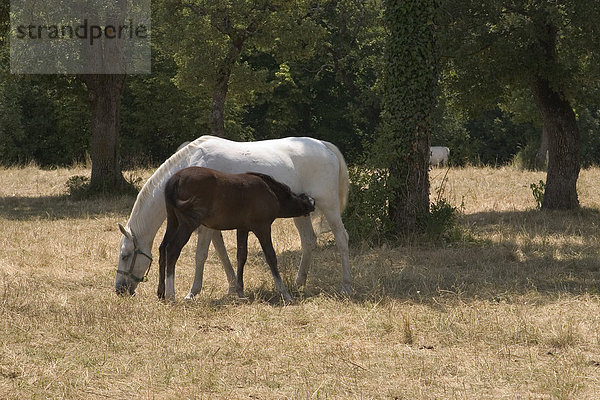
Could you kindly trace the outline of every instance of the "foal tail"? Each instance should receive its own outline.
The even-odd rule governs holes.
[[[338,193],[340,205],[340,212],[343,212],[346,206],[348,200],[349,182],[349,177],[347,165],[344,158],[342,154],[339,150],[335,145],[331,143],[326,141],[322,141],[329,150],[333,152],[336,156],[338,160],[339,167],[338,184]]]
[[[179,196],[179,185],[180,179],[179,175],[175,175],[168,180],[165,189],[165,200],[168,216],[174,214],[178,221],[189,226],[198,226],[201,219],[202,218],[200,210],[196,209],[195,197],[191,197],[185,200],[181,200]]]

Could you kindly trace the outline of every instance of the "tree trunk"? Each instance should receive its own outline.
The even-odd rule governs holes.
[[[404,233],[421,231],[423,229],[422,218],[429,213],[429,199],[430,191],[428,170],[429,171],[429,131],[422,131],[415,134],[414,138],[415,150],[411,156],[412,162],[406,164],[401,166],[395,166],[390,168],[390,173],[395,179],[399,179],[401,183],[395,191],[389,207],[390,217],[394,224],[398,233]]]
[[[220,66],[218,67],[215,85],[212,94],[212,107],[210,117],[210,121],[211,135],[222,137],[226,136],[224,124],[225,106],[226,97],[228,92],[229,85],[229,81],[233,67],[237,61],[241,53],[243,41],[239,40],[234,40],[231,44],[227,55],[222,61]]]
[[[406,233],[424,231],[424,218],[429,212],[429,132],[431,128],[431,117],[436,103],[437,67],[438,59],[434,21],[437,7],[436,0],[386,0],[385,5],[385,21],[389,33],[386,42],[386,60],[384,80],[384,95],[382,119],[383,123],[382,133],[378,139],[381,151],[387,159],[385,167],[390,171],[388,185],[391,195],[389,202],[389,216],[397,233]]]
[[[579,153],[580,137],[575,114],[568,100],[561,94],[553,90],[547,79],[539,78],[532,85],[532,92],[543,122],[548,138],[548,166],[544,197],[542,204],[542,209],[573,209],[579,207],[578,197],[576,187],[580,166]]]
[[[91,121],[92,139],[91,154],[92,168],[90,185],[94,189],[105,191],[118,191],[125,181],[122,175],[118,157],[118,139],[120,127],[120,106],[126,75],[122,74],[111,75],[107,74],[92,74],[88,75],[80,75],[87,87],[91,108]]]
[[[547,130],[545,126],[543,126],[542,131],[540,146],[536,154],[535,167],[539,169],[543,169],[547,168],[548,158],[548,134]]]

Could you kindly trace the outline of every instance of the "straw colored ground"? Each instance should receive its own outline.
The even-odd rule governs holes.
[[[62,196],[67,177],[90,173],[82,168],[45,171],[32,167],[0,169],[0,398],[138,399],[596,399],[600,393],[600,264],[599,249],[600,169],[582,170],[578,186],[582,209],[575,212],[538,212],[529,185],[545,178],[542,173],[521,172],[514,169],[467,168],[450,170],[445,195],[454,204],[464,203],[460,240],[449,243],[409,241],[396,247],[370,248],[364,245],[353,248],[350,256],[357,295],[350,300],[336,295],[340,285],[339,258],[330,237],[325,234],[315,255],[305,292],[293,292],[296,300],[292,306],[282,307],[273,290],[272,280],[255,239],[252,243],[246,274],[247,302],[227,297],[225,276],[212,251],[206,269],[204,293],[191,303],[182,300],[192,281],[193,248],[188,244],[177,267],[176,288],[179,301],[174,305],[163,304],[155,298],[156,264],[134,298],[118,298],[113,292],[119,234],[116,223],[126,221],[134,199],[126,197],[105,200],[74,202]],[[299,241],[290,221],[280,221],[273,232],[283,277],[291,285],[299,257]],[[444,171],[432,170],[432,194],[440,185]],[[233,257],[233,237],[226,237]],[[150,171],[134,172],[146,179]],[[159,231],[154,252],[162,235]]]

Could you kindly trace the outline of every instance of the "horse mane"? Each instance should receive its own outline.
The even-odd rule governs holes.
[[[156,190],[163,188],[167,181],[174,173],[183,168],[182,164],[189,161],[195,153],[199,150],[202,143],[216,137],[208,135],[204,135],[191,142],[178,150],[161,165],[146,182],[138,194],[129,219],[130,229],[134,232],[145,232],[147,229],[148,218],[139,218],[145,205],[157,196],[164,196],[163,190]]]
[[[247,174],[256,176],[262,179],[270,188],[275,194],[280,201],[288,198],[292,196],[293,192],[289,186],[276,180],[269,175],[256,172],[247,172]]]

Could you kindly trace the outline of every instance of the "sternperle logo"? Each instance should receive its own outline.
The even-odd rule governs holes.
[[[73,25],[58,24],[50,25],[46,24],[40,25],[33,24],[16,26],[16,38],[21,39],[30,40],[43,39],[80,39],[88,41],[90,45],[94,45],[94,41],[102,39],[144,39],[148,38],[148,29],[146,25],[142,24],[136,24],[130,19],[127,24],[118,25],[116,24],[109,24],[102,26],[94,24],[89,24],[87,17],[82,23]]]

